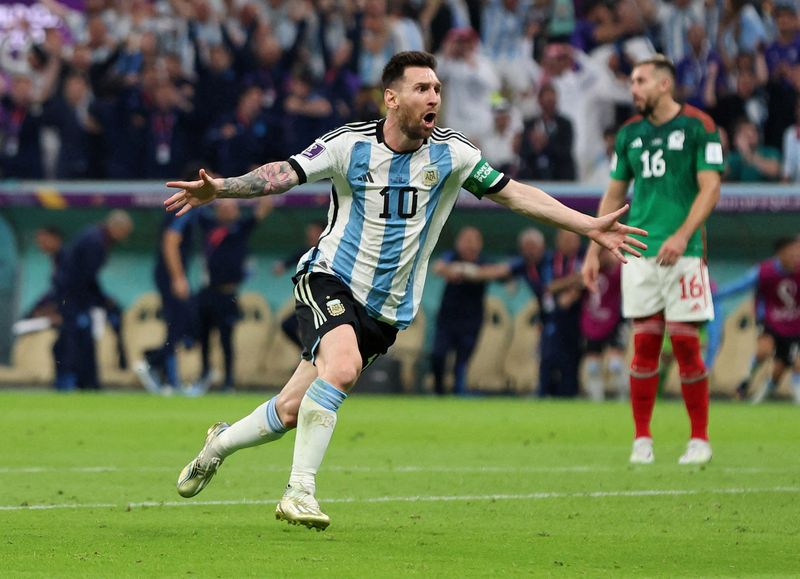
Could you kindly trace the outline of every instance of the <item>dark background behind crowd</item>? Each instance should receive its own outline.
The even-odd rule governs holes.
[[[426,48],[439,56],[439,74],[445,84],[442,124],[462,131],[484,149],[489,160],[519,178],[605,184],[614,130],[631,112],[626,79],[634,62],[659,50],[677,64],[679,98],[709,112],[721,127],[729,154],[727,179],[739,181],[797,181],[800,177],[800,125],[795,124],[800,76],[800,46],[796,2],[789,0],[754,2],[737,0],[233,0],[41,1],[47,12],[15,12],[4,6],[0,83],[0,177],[34,179],[166,179],[182,175],[188,165],[200,163],[223,174],[239,174],[265,162],[294,154],[323,132],[342,123],[381,116],[380,69],[395,51]]]

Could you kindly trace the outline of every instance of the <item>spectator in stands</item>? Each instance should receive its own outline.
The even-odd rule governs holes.
[[[302,150],[305,145],[334,127],[335,119],[333,108],[331,103],[316,84],[310,70],[297,70],[290,75],[289,82],[289,87],[284,104],[283,131],[282,129],[284,151]]]
[[[795,121],[795,111],[792,105],[800,96],[800,63],[787,66],[784,77],[771,79],[766,87],[767,103],[767,118],[763,125],[763,132],[764,144],[781,150],[783,146],[783,139],[786,129],[793,125]]]
[[[725,175],[727,180],[737,182],[755,182],[774,181],[779,179],[781,172],[781,159],[779,150],[761,144],[759,132],[755,124],[743,118],[736,126],[733,139],[734,148],[728,158]]]
[[[615,152],[616,129],[612,127],[608,127],[603,134],[603,141],[606,149],[600,154],[598,154],[592,167],[587,177],[583,181],[584,183],[603,187],[607,187],[610,181],[611,170]]]
[[[362,23],[361,50],[359,56],[359,75],[364,85],[373,87],[380,86],[381,71],[392,55],[398,52],[392,32],[392,23],[387,12],[386,0],[367,0],[364,4]]]
[[[318,30],[318,40],[325,69],[322,86],[322,90],[332,104],[336,125],[349,122],[353,119],[354,113],[355,99],[361,84],[358,74],[358,66],[361,48],[361,14],[357,13],[352,19],[352,23],[345,30],[346,37],[342,39],[338,46],[332,46],[325,32],[328,28],[328,21],[334,17],[330,11],[322,10],[319,15],[320,23]],[[332,4],[331,11],[335,9]]]
[[[722,95],[717,99],[707,100],[711,116],[729,135],[733,135],[737,124],[740,119],[747,119],[756,125],[760,127],[767,115],[767,111],[763,87],[759,85],[755,71],[750,66],[737,70],[735,75],[736,89],[735,93]]]
[[[500,81],[494,71],[490,60],[482,55],[479,49],[479,40],[476,32],[471,29],[454,29],[448,33],[439,56],[437,72],[440,79],[448,88],[443,94],[443,125],[464,133],[466,137],[484,148],[482,137],[490,133],[494,124],[492,110],[492,94],[500,88]]]
[[[795,98],[795,124],[787,128],[784,133],[783,142],[783,157],[782,180],[788,183],[796,183],[800,182],[800,97]]]
[[[777,36],[773,42],[766,47],[765,56],[770,78],[784,82],[788,82],[789,68],[800,63],[800,29],[798,25],[798,18],[796,8],[791,4],[783,3],[775,6],[773,13],[773,18],[776,26]]]
[[[212,120],[221,118],[225,114],[235,110],[239,84],[237,70],[233,66],[233,56],[227,46],[223,44],[214,45],[205,49],[198,39],[197,23],[193,22],[189,24],[189,36],[193,43],[195,54],[196,91],[194,105],[199,118]]]
[[[669,3],[660,3],[658,10],[658,18],[661,30],[661,52],[676,63],[687,57],[692,49],[688,31],[694,26],[703,27],[703,15],[702,8],[698,3],[691,0],[674,0]]]
[[[282,46],[278,37],[272,33],[255,36],[252,40],[252,58],[246,63],[244,78],[244,86],[257,85],[263,90],[263,107],[275,116],[279,116],[282,110],[290,73],[298,58],[306,36],[306,19],[298,21],[293,38],[293,42],[285,50]]]
[[[756,314],[763,326],[758,342],[750,376],[738,389],[742,398],[752,393],[755,402],[760,402],[774,392],[786,372],[791,370],[791,385],[795,402],[800,403],[800,321],[800,303],[796,292],[800,284],[800,237],[778,239],[775,245],[775,255],[756,266],[739,279],[721,288],[716,297],[721,301],[755,288]],[[756,385],[752,383],[756,369],[766,360],[774,356],[773,371],[764,384]]]
[[[36,100],[33,83],[30,77],[18,73],[11,78],[8,94],[0,94],[0,176],[7,178],[38,179],[43,178],[42,151],[40,140],[40,131],[42,123],[42,113],[41,102]]]
[[[555,248],[545,259],[543,277],[546,288],[542,303],[543,321],[542,347],[540,366],[540,397],[574,397],[579,393],[578,372],[581,350],[580,316],[583,285],[580,273],[582,262],[580,237],[570,232],[559,230],[556,236]]]
[[[151,96],[152,102],[145,112],[144,152],[143,173],[146,178],[155,179],[167,178],[170,174],[183,173],[186,165],[191,158],[189,134],[191,121],[190,117],[192,105],[183,99],[173,84],[165,79],[158,81]]]
[[[556,91],[552,84],[544,84],[539,93],[540,115],[525,124],[520,149],[520,168],[519,177],[523,179],[555,181],[576,179],[576,170],[572,155],[573,141],[573,131],[571,121],[558,113],[558,104]]]
[[[126,239],[133,230],[133,223],[129,215],[121,210],[113,210],[101,224],[91,226],[83,230],[66,248],[58,271],[56,284],[59,300],[59,311],[62,321],[58,338],[62,345],[58,353],[61,357],[57,359],[56,388],[63,391],[70,391],[76,388],[89,389],[99,389],[96,361],[92,311],[95,307],[108,309],[114,303],[101,288],[98,276],[108,257],[108,253],[113,245]]]
[[[235,112],[225,114],[212,126],[206,137],[208,156],[209,160],[220,173],[229,174],[244,174],[260,164],[260,160],[267,159],[271,160],[281,157],[283,150],[279,148],[282,138],[281,130],[267,117],[262,108],[263,92],[258,86],[252,86],[241,91]]]
[[[610,252],[603,250],[600,255],[600,267],[596,292],[586,291],[583,296],[580,328],[584,339],[584,353],[583,358],[587,381],[584,387],[592,401],[602,401],[605,397],[605,374],[609,379],[609,385],[621,400],[626,399],[628,378],[625,362],[625,352],[627,345],[627,327],[621,313],[621,265]]]
[[[483,50],[497,72],[501,83],[516,93],[525,91],[529,80],[525,73],[533,54],[533,37],[538,27],[532,18],[531,3],[523,0],[489,0],[483,4],[480,27]],[[445,94],[451,93],[449,87]]]
[[[739,53],[752,54],[764,49],[768,40],[767,31],[760,15],[750,0],[729,0],[729,9],[724,12],[720,27],[719,48],[727,69],[734,69],[734,60]]]
[[[89,114],[89,109],[92,99],[87,81],[82,75],[72,73],[65,78],[62,93],[55,96],[45,103],[43,123],[55,127],[59,136],[58,157],[55,177],[59,179],[84,179],[90,177],[90,133],[96,128]]]
[[[695,23],[690,26],[687,32],[687,38],[689,47],[683,59],[676,62],[676,78],[678,97],[685,102],[703,110],[710,109],[717,101],[717,95],[724,91],[727,82],[725,76],[724,65],[721,58],[708,39],[703,24]]]
[[[482,138],[485,159],[494,167],[511,177],[516,177],[518,173],[519,155],[522,131],[522,124],[519,118],[519,114],[512,107],[508,100],[501,98],[492,103],[493,123],[492,130]]]
[[[214,210],[200,213],[199,224],[203,233],[203,244],[208,282],[198,295],[198,326],[202,357],[202,374],[198,394],[208,389],[212,380],[210,357],[210,335],[213,328],[218,330],[224,358],[224,379],[221,390],[230,392],[234,389],[234,369],[233,330],[239,318],[238,297],[239,288],[246,276],[246,263],[249,252],[249,239],[257,225],[271,212],[272,204],[270,197],[263,197],[254,208],[253,213],[245,217],[241,217],[238,203],[232,199],[222,199],[215,203]]]

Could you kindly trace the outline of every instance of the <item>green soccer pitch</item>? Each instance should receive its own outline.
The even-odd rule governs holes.
[[[264,397],[248,394],[187,399],[128,394],[66,395],[5,391],[0,393],[3,434],[0,467],[0,577],[75,577],[491,577],[570,576],[603,577],[798,576],[800,564],[800,408],[787,404],[750,405],[712,401],[711,426],[714,460],[707,468],[677,466],[689,425],[680,402],[658,400],[654,418],[656,465],[632,468],[627,464],[631,433],[628,405],[619,403],[555,402],[502,398],[449,399],[353,396],[344,403],[329,452],[318,478],[318,498],[334,522],[326,532],[320,533],[274,521],[274,508],[288,477],[294,434],[267,446],[244,450],[228,459],[209,487],[192,500],[180,499],[174,487],[179,470],[200,450],[207,426],[218,420],[233,420],[251,411]]]

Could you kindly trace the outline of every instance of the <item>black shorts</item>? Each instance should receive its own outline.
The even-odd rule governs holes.
[[[784,362],[787,366],[791,366],[797,358],[800,353],[800,336],[781,336],[767,328],[763,328],[763,333],[772,337],[775,347],[775,358]]]
[[[355,300],[350,289],[338,278],[332,275],[321,273],[307,273],[294,276],[296,307],[295,313],[299,322],[299,332],[303,350],[302,355],[303,359],[314,362],[317,349],[322,337],[331,330],[345,324],[351,325],[355,331],[362,360],[362,367],[365,368],[380,355],[385,354],[390,346],[394,343],[398,330],[389,324],[375,319],[368,314],[366,308]]]
[[[585,338],[584,343],[584,351],[587,353],[601,354],[609,347],[621,350],[625,350],[627,346],[628,332],[628,326],[624,319],[621,319],[609,334],[605,338],[599,339],[593,339]]]

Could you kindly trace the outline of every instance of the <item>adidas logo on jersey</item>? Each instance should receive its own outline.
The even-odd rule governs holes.
[[[361,182],[365,182],[374,183],[374,181],[370,172],[368,172],[363,175],[362,175],[355,177],[355,181]]]
[[[638,138],[631,142],[630,148],[633,149],[642,148],[643,144],[642,140],[639,136]]]

